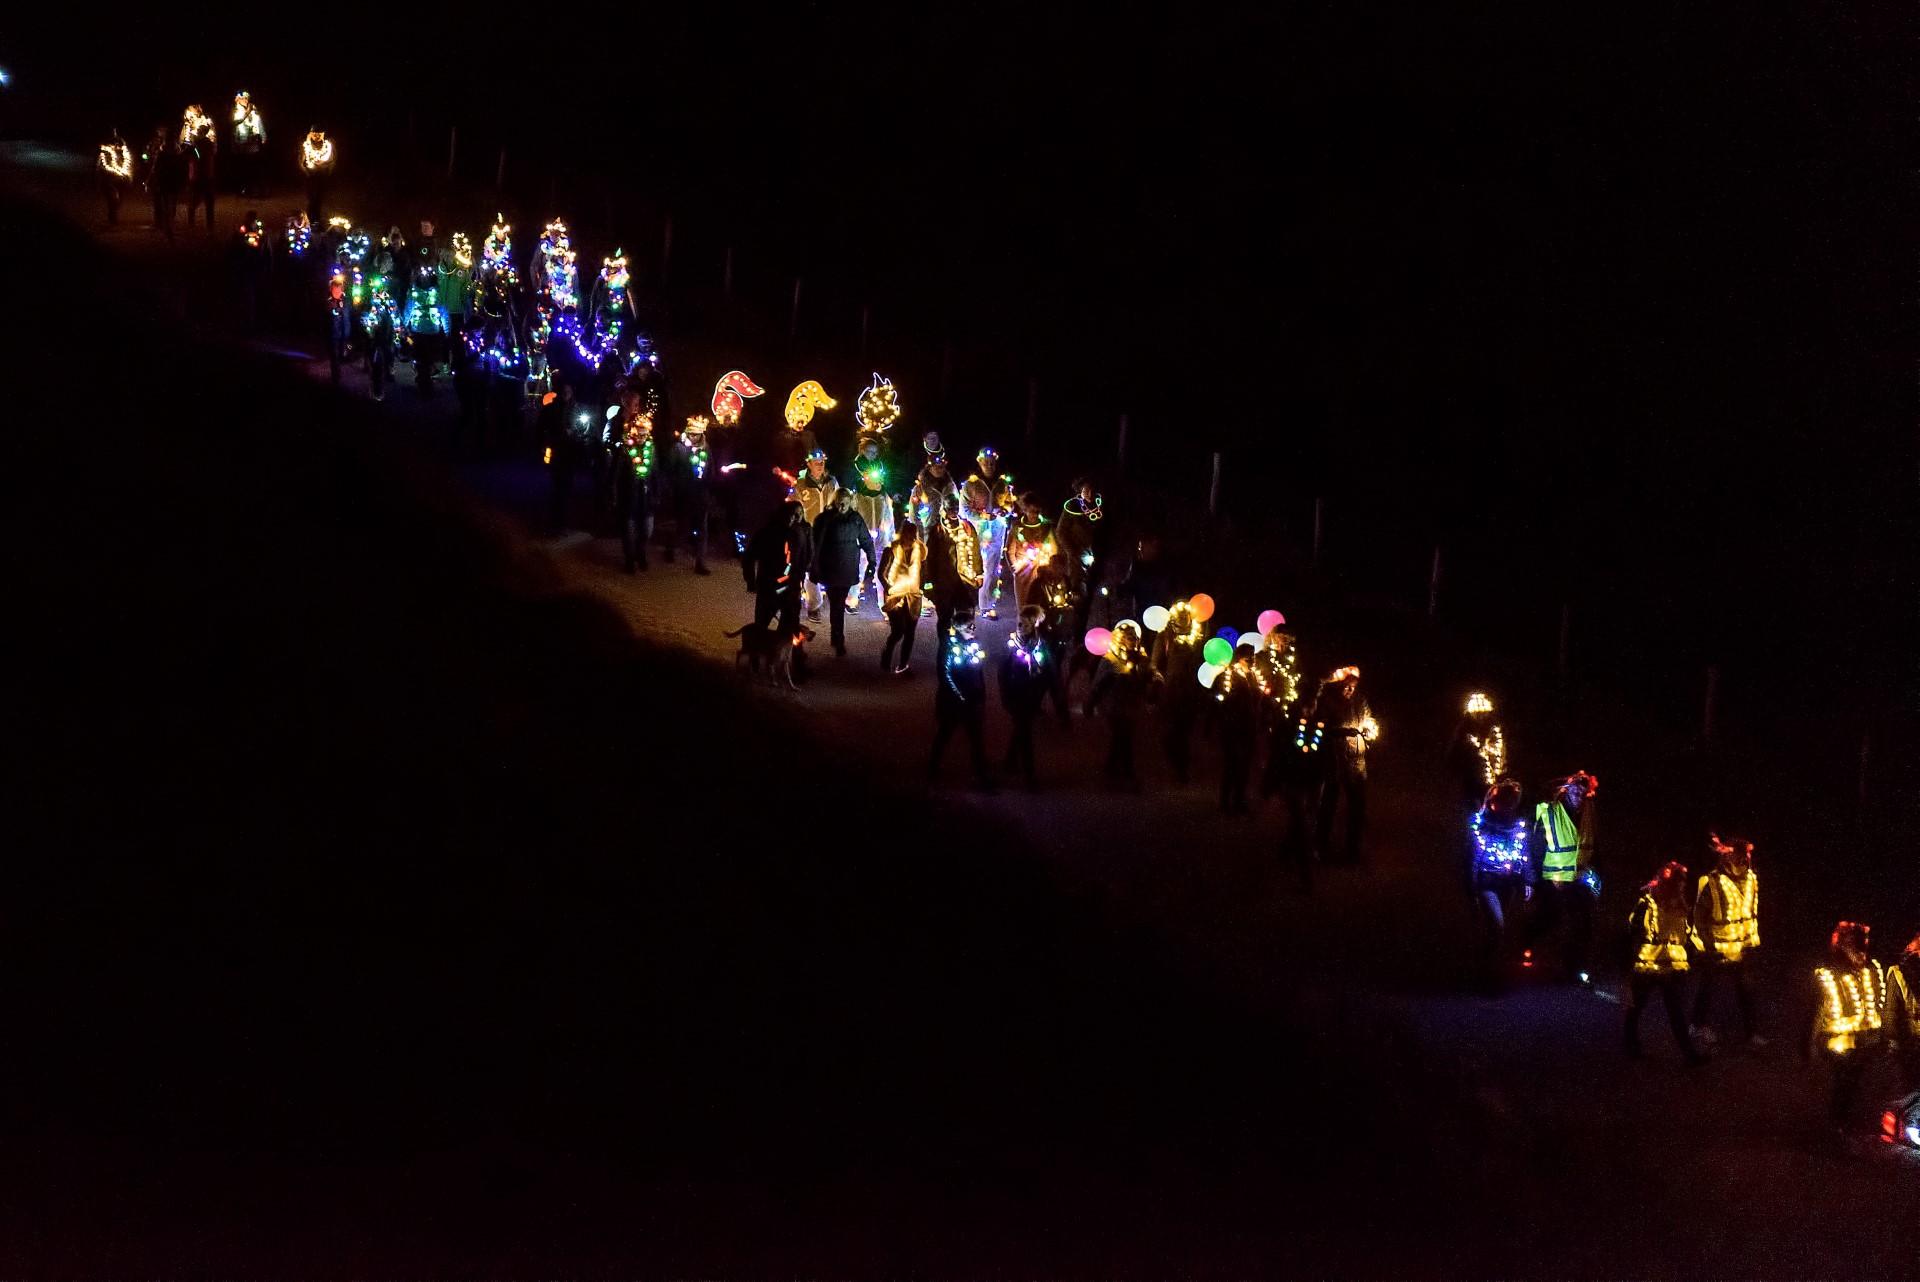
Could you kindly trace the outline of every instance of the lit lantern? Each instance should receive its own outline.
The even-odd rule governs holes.
[[[714,421],[721,426],[730,426],[738,423],[743,409],[743,399],[758,398],[764,391],[739,369],[724,373],[716,383],[710,406]]]
[[[831,410],[837,406],[837,402],[829,396],[818,381],[808,380],[797,385],[791,391],[785,412],[785,420],[790,430],[799,432],[811,422],[816,409]]]

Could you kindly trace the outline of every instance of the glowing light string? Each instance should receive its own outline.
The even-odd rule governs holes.
[[[805,428],[813,419],[816,409],[829,410],[836,408],[837,402],[827,394],[819,382],[808,379],[792,388],[785,410],[785,421],[790,430],[798,432]]]
[[[314,129],[309,132],[301,142],[301,158],[303,170],[311,172],[331,166],[334,161],[334,146],[322,130]]]
[[[715,385],[710,407],[715,422],[725,427],[738,423],[743,409],[743,399],[757,398],[765,393],[741,370],[731,370],[721,376]]]
[[[131,179],[133,163],[131,149],[123,142],[100,143],[98,163],[101,170],[116,179]]]
[[[875,372],[872,383],[858,397],[854,414],[857,426],[871,432],[884,433],[898,420],[902,411],[894,383]],[[822,408],[833,408],[828,402]]]

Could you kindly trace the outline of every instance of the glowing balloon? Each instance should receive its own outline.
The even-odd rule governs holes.
[[[1140,628],[1140,624],[1136,621],[1129,619],[1125,619],[1115,625],[1116,632],[1121,627],[1130,624],[1137,630]]]
[[[1084,638],[1084,645],[1088,652],[1096,657],[1105,656],[1111,642],[1111,634],[1107,628],[1094,627],[1089,629]]]
[[[1209,662],[1201,665],[1197,671],[1197,677],[1200,683],[1204,688],[1211,689],[1222,670],[1222,666]]]
[[[1216,636],[1227,641],[1231,647],[1237,640],[1239,635],[1238,631],[1230,627],[1223,627],[1216,632]]]
[[[1277,610],[1270,609],[1262,612],[1258,617],[1256,624],[1256,631],[1263,637],[1275,628],[1284,626],[1286,622],[1284,614]]]
[[[1147,608],[1143,613],[1142,620],[1146,628],[1151,631],[1158,632],[1164,630],[1168,620],[1168,611],[1166,607],[1155,605]]]
[[[1242,648],[1254,649],[1258,647],[1260,639],[1255,633],[1250,632],[1240,634],[1235,644],[1237,649]]]
[[[1233,648],[1231,643],[1220,637],[1215,637],[1206,642],[1202,652],[1206,664],[1216,668],[1225,666],[1231,661]]]
[[[1197,619],[1202,622],[1209,620],[1214,614],[1216,607],[1213,597],[1202,592],[1192,597],[1189,602]]]

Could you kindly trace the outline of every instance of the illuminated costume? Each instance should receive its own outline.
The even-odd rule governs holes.
[[[1888,982],[1883,967],[1869,956],[1870,927],[1844,920],[1837,924],[1830,938],[1830,961],[1814,971],[1814,1013],[1806,1050],[1807,1057],[1819,1056],[1831,1073],[1830,1119],[1838,1124],[1846,1123],[1868,1063],[1883,1041]]]
[[[1485,693],[1476,692],[1468,696],[1463,718],[1454,731],[1449,750],[1449,770],[1457,780],[1460,799],[1470,812],[1481,805],[1488,789],[1511,773],[1503,727],[1495,720],[1493,703]]]
[[[696,575],[710,574],[706,564],[710,515],[711,476],[715,463],[708,436],[709,420],[700,414],[687,419],[682,431],[676,435],[673,448],[672,484],[680,523],[680,537],[688,541],[694,554]],[[673,552],[669,545],[667,559],[672,560]]]
[[[1191,772],[1191,735],[1204,701],[1205,691],[1198,683],[1198,673],[1203,663],[1204,627],[1190,603],[1182,600],[1168,609],[1166,624],[1153,645],[1152,666],[1163,685],[1160,695],[1163,725],[1162,748],[1178,782],[1187,783]]]
[[[964,626],[953,626],[943,633],[939,675],[935,685],[935,711],[936,729],[927,771],[928,781],[935,779],[948,742],[957,729],[967,734],[971,761],[977,785],[984,789],[991,787],[984,745],[984,720],[986,700],[985,651]]]
[[[1127,619],[1113,628],[1101,668],[1093,680],[1087,710],[1090,715],[1104,706],[1111,736],[1104,771],[1108,781],[1135,788],[1137,784],[1134,756],[1134,732],[1156,678],[1137,623]]]
[[[1012,526],[1008,534],[1007,557],[1012,573],[1015,601],[1022,610],[1028,604],[1034,577],[1040,567],[1051,560],[1056,549],[1051,521],[1040,514],[1037,504],[1029,494],[1022,499],[1023,514]]]
[[[433,242],[433,224],[422,222],[420,242],[408,262],[405,320],[408,344],[415,367],[416,385],[423,393],[429,391],[438,365],[449,360],[451,325],[450,314],[440,292],[440,251]]]
[[[402,316],[393,290],[394,266],[392,254],[384,250],[374,258],[372,269],[365,276],[365,309],[361,316],[361,327],[367,346],[368,369],[374,400],[383,400],[402,333]]]
[[[589,366],[597,369],[605,366],[609,357],[617,358],[623,371],[632,369],[632,355],[636,350],[637,307],[631,289],[628,262],[623,249],[617,248],[613,254],[605,258],[593,286],[588,312],[588,323],[582,354]]]
[[[629,387],[622,395],[621,404],[606,412],[617,425],[615,453],[611,466],[615,479],[615,511],[621,534],[625,569],[629,574],[649,568],[647,546],[652,534],[654,489],[656,483],[654,421],[639,390]]]
[[[1595,845],[1594,801],[1599,781],[1586,772],[1577,772],[1555,784],[1550,798],[1536,806],[1542,909],[1537,926],[1541,935],[1562,926],[1566,930],[1565,967],[1569,977],[1583,983],[1588,981],[1588,959],[1594,907],[1599,887],[1597,874],[1591,868]]]
[[[1336,670],[1320,688],[1311,719],[1324,728],[1325,747],[1320,752],[1322,775],[1316,842],[1323,856],[1330,851],[1333,828],[1342,796],[1347,802],[1345,858],[1349,863],[1358,862],[1362,855],[1366,813],[1367,753],[1380,736],[1380,728],[1359,688],[1360,668],[1351,666]]]
[[[857,399],[854,416],[859,431],[849,484],[854,496],[854,507],[866,522],[880,548],[892,542],[894,529],[894,504],[890,465],[886,448],[886,434],[902,414],[895,386],[876,372],[869,387]],[[871,581],[875,574],[870,566],[865,577]],[[857,610],[857,593],[849,607]]]
[[[963,514],[974,523],[979,536],[984,570],[977,607],[979,613],[990,619],[998,618],[997,603],[1001,592],[1008,525],[1016,506],[1011,477],[1000,471],[997,451],[991,445],[982,447],[976,456],[977,470],[962,487]]]
[[[1268,798],[1285,790],[1290,776],[1299,773],[1298,753],[1293,751],[1297,720],[1306,709],[1299,708],[1301,685],[1298,654],[1292,635],[1277,627],[1266,634],[1252,661],[1252,676],[1263,697],[1264,724],[1268,742],[1268,753],[1261,791]]]
[[[1764,1041],[1756,1036],[1753,997],[1747,979],[1746,962],[1760,946],[1757,873],[1752,868],[1753,843],[1740,839],[1725,840],[1711,833],[1708,840],[1717,860],[1715,868],[1699,880],[1693,904],[1692,924],[1702,952],[1700,974],[1693,1010],[1694,1035],[1710,1042],[1715,1040],[1708,1022],[1713,992],[1723,981],[1732,984],[1741,1021],[1742,1037],[1749,1042]]]
[[[1625,1047],[1630,1057],[1641,1055],[1639,1028],[1641,1014],[1656,991],[1665,1006],[1672,1035],[1688,1063],[1700,1064],[1702,1057],[1689,1036],[1684,1011],[1684,989],[1688,964],[1689,925],[1686,894],[1687,868],[1678,862],[1670,862],[1643,889],[1629,920],[1630,939],[1636,947],[1624,1028]]]
[[[881,553],[879,571],[884,610],[889,626],[889,634],[880,659],[881,669],[903,675],[908,671],[920,612],[927,565],[927,548],[910,522],[900,525],[895,538]],[[898,667],[892,666],[897,645],[899,656]]]
[[[1096,492],[1090,480],[1082,478],[1075,483],[1073,496],[1067,500],[1056,523],[1056,542],[1070,556],[1085,582],[1079,613],[1076,618],[1076,631],[1082,635],[1087,629],[1092,601],[1100,584],[1104,568],[1108,526],[1101,524],[1105,517],[1102,497]]]
[[[944,636],[957,620],[970,620],[982,574],[977,534],[972,524],[960,516],[957,496],[949,492],[929,538],[928,578],[932,586],[932,602],[936,617],[937,635]]]
[[[805,461],[805,469],[793,482],[793,497],[800,505],[807,522],[812,525],[829,509],[838,490],[838,482],[826,469],[824,452],[816,448],[809,453]],[[820,583],[810,575],[805,590],[808,619],[814,622],[821,621]]]
[[[1262,710],[1262,699],[1252,671],[1252,655],[1240,650],[1234,660],[1216,675],[1211,691],[1220,711],[1219,727],[1222,761],[1220,809],[1226,815],[1245,815],[1250,813],[1248,791],[1258,739]]]
[[[336,148],[323,131],[311,127],[301,143],[301,164],[307,187],[307,213],[311,222],[318,226],[325,215],[324,206],[336,163]]]
[[[262,179],[260,163],[267,136],[262,115],[246,91],[242,90],[234,98],[231,111],[231,149],[234,154],[238,193],[244,196],[258,196]]]
[[[210,233],[214,230],[218,144],[218,132],[214,121],[204,113],[198,105],[191,105],[185,110],[180,136],[180,144],[187,161],[188,228],[193,227],[196,208],[204,203],[207,229]]]
[[[564,221],[556,218],[544,227],[529,264],[528,284],[533,300],[528,339],[530,378],[544,382],[558,369],[576,369],[576,361],[563,353],[576,350],[582,359],[577,367],[588,370],[597,362],[585,361],[580,332],[577,257],[571,246],[570,233]]]
[[[1520,784],[1504,777],[1489,787],[1467,825],[1467,885],[1479,930],[1479,965],[1484,981],[1495,991],[1504,985],[1510,924],[1515,922],[1523,903],[1531,898],[1535,877],[1534,861],[1528,845],[1532,826],[1523,808]]]
[[[825,591],[830,623],[830,641],[837,655],[845,655],[844,622],[849,592],[859,583],[863,567],[873,567],[877,561],[873,537],[864,520],[853,507],[850,494],[838,490],[836,485],[829,507],[814,523],[815,547],[815,579]]]
[[[1097,663],[1075,639],[1085,636],[1085,629],[1076,630],[1077,622],[1083,615],[1084,590],[1082,577],[1075,573],[1063,555],[1056,555],[1053,561],[1042,569],[1034,584],[1035,605],[1043,611],[1041,633],[1060,660],[1053,665],[1053,694],[1060,721],[1064,725],[1069,724],[1069,683],[1081,660]]]
[[[116,128],[110,131],[109,139],[99,145],[96,161],[96,168],[107,210],[107,221],[110,226],[117,226],[121,203],[132,186],[134,174],[134,160],[132,152]]]
[[[1011,719],[1013,728],[1003,767],[1008,775],[1019,769],[1030,789],[1038,785],[1033,742],[1033,726],[1049,691],[1057,687],[1055,651],[1040,630],[1044,612],[1037,604],[1024,611],[1014,631],[1008,636],[999,671],[1002,704]]]
[[[512,263],[511,226],[498,216],[483,244],[473,287],[474,327],[467,336],[469,349],[480,356],[497,377],[518,381],[527,366],[520,336],[521,325],[518,274]]]
[[[1887,973],[1887,999],[1883,1022],[1888,1036],[1894,1043],[1898,1058],[1903,1092],[1920,1091],[1920,935],[1916,935],[1906,946],[1900,959]]]
[[[471,242],[465,233],[456,231],[450,235],[448,246],[438,257],[436,267],[438,275],[437,289],[439,301],[447,310],[450,331],[464,333],[470,320],[473,306],[473,278],[474,256]]]
[[[944,448],[937,433],[929,432],[923,439],[923,449],[928,459],[917,475],[909,500],[913,518],[923,530],[929,530],[944,510],[946,497],[956,494],[956,484],[948,469]]]

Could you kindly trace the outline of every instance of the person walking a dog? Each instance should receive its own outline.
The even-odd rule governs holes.
[[[777,621],[778,630],[790,638],[798,633],[802,583],[813,563],[812,531],[798,502],[786,501],[751,540],[741,563],[748,590],[755,594],[754,627],[763,629]]]

